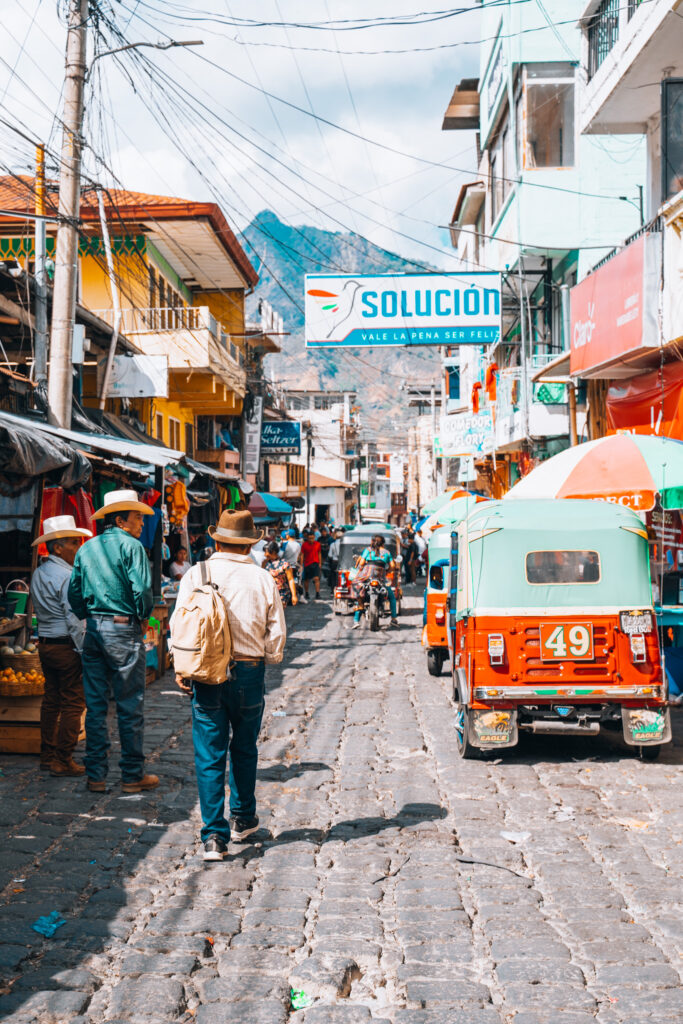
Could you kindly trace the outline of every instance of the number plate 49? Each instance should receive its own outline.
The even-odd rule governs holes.
[[[541,659],[546,661],[569,660],[592,660],[594,656],[593,645],[593,632],[591,623],[571,624],[550,624],[540,624],[540,637]]]

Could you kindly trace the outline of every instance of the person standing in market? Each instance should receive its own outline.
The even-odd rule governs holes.
[[[320,543],[312,532],[305,535],[302,547],[303,573],[304,601],[308,600],[309,581],[313,581],[315,590],[314,597],[317,601],[320,597],[320,582],[321,560],[322,556]]]
[[[81,655],[86,624],[73,613],[67,597],[75,557],[83,539],[92,537],[92,531],[77,527],[73,515],[60,515],[44,519],[43,532],[33,543],[34,547],[46,543],[48,558],[36,568],[31,581],[31,598],[38,629],[38,652],[45,681],[40,716],[40,767],[55,776],[82,776],[86,769],[74,760],[73,753],[77,743],[85,704],[83,690]]]
[[[258,754],[257,741],[265,705],[265,665],[281,663],[286,637],[284,611],[275,581],[269,572],[255,565],[250,556],[251,547],[263,536],[254,526],[252,514],[245,511],[223,511],[216,527],[209,531],[218,549],[205,564],[209,583],[216,587],[225,604],[232,639],[233,659],[227,679],[216,684],[190,680],[176,673],[176,682],[180,689],[192,696],[193,737],[197,783],[203,824],[201,831],[205,861],[223,860],[230,840],[241,842],[258,829],[255,789]],[[171,626],[171,635],[191,601],[193,590],[202,586],[201,567],[195,566],[181,581]],[[225,819],[225,777],[229,755],[230,820]]]
[[[265,558],[262,565],[273,577],[284,605],[289,603],[296,607],[298,598],[293,570],[288,561],[280,555],[280,545],[276,541],[272,541],[265,547]]]
[[[139,501],[134,490],[118,490],[106,494],[103,507],[92,516],[104,522],[104,531],[81,548],[76,556],[67,598],[77,617],[87,619],[82,657],[84,690],[86,705],[86,750],[84,762],[90,791],[102,792],[106,790],[109,742],[107,715],[110,690],[116,703],[121,749],[120,765],[123,792],[134,793],[155,788],[159,781],[157,775],[145,774],[143,749],[146,660],[143,637],[153,605],[150,567],[146,552],[139,540],[145,515],[153,515],[152,508]]]

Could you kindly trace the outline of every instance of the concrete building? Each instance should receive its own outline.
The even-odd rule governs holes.
[[[580,413],[570,426],[574,407],[565,365],[554,371],[552,365],[568,348],[569,289],[624,236],[640,227],[639,187],[645,181],[645,147],[640,135],[590,137],[579,133],[578,124],[585,82],[578,68],[583,40],[578,22],[585,0],[549,0],[546,4],[501,4],[491,0],[482,3],[479,80],[464,80],[455,90],[444,119],[444,130],[476,129],[479,158],[478,173],[460,191],[451,222],[451,239],[466,269],[500,270],[503,278],[503,327],[500,343],[487,349],[462,347],[447,352],[444,370],[449,415],[472,415],[477,405],[490,413],[489,439],[473,453],[503,487],[509,486],[534,458],[544,458],[567,446],[574,433],[580,436],[584,425]],[[550,363],[549,379],[541,379]]]

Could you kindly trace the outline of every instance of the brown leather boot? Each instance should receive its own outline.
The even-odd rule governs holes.
[[[122,782],[122,791],[125,793],[137,793],[146,790],[150,790],[156,788],[159,784],[159,777],[153,774],[145,774],[141,779],[133,781]]]
[[[60,777],[77,777],[85,774],[85,767],[77,763],[72,757],[65,761],[60,761],[56,760],[51,763],[50,768],[50,775]]]
[[[106,780],[98,780],[88,779],[87,783],[87,787],[89,791],[94,792],[106,792]]]

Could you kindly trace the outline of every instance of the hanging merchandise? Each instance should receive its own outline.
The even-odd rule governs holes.
[[[480,394],[482,387],[482,382],[475,382],[473,386],[471,399],[472,403],[472,411],[474,414],[478,414],[480,409]]]
[[[187,498],[185,484],[178,480],[173,483],[165,486],[165,501],[168,508],[170,523],[176,525],[182,525],[190,509],[190,504]]]
[[[485,381],[485,387],[490,404],[495,404],[497,395],[497,382],[498,366],[495,362],[491,362],[486,368]]]

